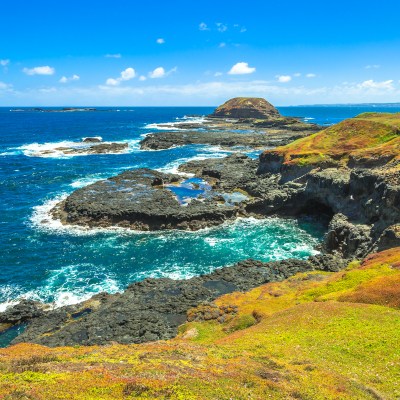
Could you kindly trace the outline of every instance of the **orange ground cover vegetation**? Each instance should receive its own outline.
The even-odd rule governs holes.
[[[336,273],[312,272],[299,274],[284,281],[267,284],[245,293],[234,293],[223,296],[214,303],[221,308],[234,310],[227,319],[189,322],[181,326],[177,339],[137,345],[110,344],[106,346],[49,348],[32,344],[21,344],[0,350],[0,399],[125,399],[129,398],[158,399],[392,399],[400,398],[400,283],[400,247],[372,255],[361,263],[353,262],[344,270]]]
[[[324,162],[336,163],[339,165],[346,165],[350,159],[390,157],[398,159],[400,147],[400,113],[365,113],[354,118],[348,119],[312,135],[298,140],[285,146],[279,147],[273,150],[266,151],[284,156],[284,163],[290,165],[299,165],[316,164]]]

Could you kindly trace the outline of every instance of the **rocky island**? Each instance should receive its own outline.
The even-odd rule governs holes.
[[[257,149],[263,149],[287,144],[296,139],[315,133],[321,129],[318,125],[306,123],[297,118],[281,116],[277,109],[264,99],[258,98],[235,98],[228,101],[218,108],[201,123],[180,123],[172,126],[177,128],[177,131],[170,130],[172,125],[168,125],[168,132],[149,133],[140,143],[142,149],[157,150],[192,144],[218,145],[224,148],[231,148],[235,146]],[[162,123],[158,127],[163,128]]]
[[[98,137],[88,137],[81,140],[82,141],[73,142],[49,149],[45,147],[36,149],[31,155],[40,157],[65,155],[66,156],[72,156],[96,154],[119,154],[127,152],[129,148],[129,143],[104,142]]]

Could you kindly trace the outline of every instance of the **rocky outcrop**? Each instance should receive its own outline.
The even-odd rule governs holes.
[[[243,118],[266,119],[273,117],[279,117],[280,115],[279,111],[270,103],[262,98],[242,97],[238,97],[229,100],[215,110],[211,116],[211,117],[232,118]]]
[[[190,184],[181,175],[167,174],[148,169],[140,169],[125,172],[117,176],[90,185],[74,192],[52,210],[52,215],[65,224],[71,224],[92,227],[104,227],[115,226],[139,230],[182,229],[193,230],[216,225],[245,214],[242,205],[247,196],[237,200],[228,193],[216,191],[206,186],[203,190],[196,189],[196,185]],[[179,197],[176,193],[179,188],[184,190],[186,197]]]
[[[61,153],[61,155],[70,156],[74,156],[96,154],[119,154],[128,152],[129,148],[129,143],[106,142],[102,142],[101,138],[93,137],[84,138],[81,142],[72,142],[68,143],[68,146],[55,147],[49,150],[47,147],[40,148],[31,154],[39,157],[54,156],[59,157]]]
[[[127,151],[129,147],[129,143],[100,143],[96,144],[93,144],[87,147],[82,148],[76,147],[77,148],[72,147],[68,148],[69,147],[64,147],[56,148],[55,150],[63,153],[66,155],[92,154],[110,154],[123,153]]]
[[[371,251],[372,247],[371,226],[362,224],[355,224],[350,222],[347,217],[342,214],[336,214],[331,221],[324,242],[324,250],[328,253],[333,253],[346,258],[354,258],[361,259],[367,256]]]
[[[82,139],[82,142],[87,143],[98,143],[102,142],[102,139],[99,137],[86,137]]]
[[[234,147],[244,147],[254,149],[264,149],[271,147],[282,146],[311,133],[310,131],[304,128],[303,132],[283,131],[266,133],[262,132],[237,133],[234,131],[216,131],[212,130],[200,131],[171,131],[148,134],[140,143],[141,149],[148,150],[158,150],[167,149],[179,146],[198,144],[203,144],[217,146],[227,149]]]
[[[400,246],[400,224],[396,224],[390,226],[385,229],[379,238],[377,242],[377,247],[378,251],[386,250],[391,248],[398,247]]]
[[[379,249],[385,249],[398,243],[398,225],[400,221],[400,141],[398,125],[400,121],[400,114],[383,114],[369,113],[343,122],[302,140],[264,153],[260,157],[259,174],[274,174],[278,176],[282,188],[294,183],[300,186],[295,196],[296,212],[302,209],[324,209],[332,214],[337,214],[332,221],[325,243],[325,251],[341,253],[345,257],[363,257],[370,252]]]
[[[17,306],[0,315],[0,319],[10,321],[10,314],[14,324],[19,322],[18,316],[20,312],[21,321],[29,322],[25,331],[15,339],[12,343],[31,342],[51,346],[104,344],[113,342],[126,343],[138,343],[171,338],[176,336],[178,326],[188,319],[226,318],[236,310],[226,309],[211,313],[213,307],[200,307],[197,312],[187,314],[189,309],[211,301],[224,294],[236,291],[245,291],[268,282],[281,281],[297,273],[315,270],[336,271],[346,266],[343,259],[332,256],[315,256],[307,260],[287,260],[267,263],[248,259],[230,267],[220,268],[209,274],[185,280],[159,279],[147,279],[130,285],[123,293],[111,295],[100,294],[81,304],[64,307],[39,314],[27,314],[22,308]]]
[[[44,313],[45,306],[41,303],[29,300],[23,300],[15,305],[10,307],[0,314],[0,324],[11,324],[22,323],[35,318],[41,317]]]

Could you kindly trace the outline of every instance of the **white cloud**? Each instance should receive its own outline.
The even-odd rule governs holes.
[[[307,74],[306,75],[307,78],[312,78],[316,77],[316,74],[312,73],[309,73]]]
[[[221,48],[226,47],[226,43],[225,42],[221,42],[218,47]]]
[[[123,56],[119,53],[115,53],[117,54],[106,54],[105,57],[108,58],[116,58],[118,59],[122,57]]]
[[[395,81],[391,80],[388,80],[380,82],[377,82],[373,80],[367,80],[357,85],[359,88],[364,89],[376,89],[381,90],[381,89],[390,91],[394,89],[393,82]]]
[[[248,30],[244,27],[243,26],[240,30],[241,33],[243,33],[247,31]]]
[[[136,75],[136,73],[134,69],[130,67],[128,68],[125,69],[125,70],[121,72],[121,76],[119,79],[123,81],[127,81],[133,79]]]
[[[204,31],[209,30],[209,29],[206,23],[202,22],[199,24],[199,30]]]
[[[153,70],[153,71],[149,73],[149,77],[154,79],[155,78],[161,78],[165,76],[166,74],[165,69],[162,67],[158,67]]]
[[[165,39],[161,38],[158,38],[156,41],[157,44],[164,44],[165,43]]]
[[[117,86],[123,81],[128,81],[136,77],[136,72],[133,68],[129,67],[128,67],[120,73],[120,77],[115,79],[116,78],[108,78],[106,81],[106,85],[113,86]]]
[[[163,78],[171,74],[172,73],[177,71],[177,67],[172,68],[171,70],[167,71],[162,67],[158,67],[149,73],[149,77],[153,79],[162,78]]]
[[[375,64],[373,65],[367,65],[366,64],[365,69],[379,69],[380,67],[380,65]]]
[[[30,69],[28,68],[24,68],[23,71],[25,74],[30,75],[52,75],[55,73],[55,69],[53,67],[47,66],[38,66],[40,67],[35,67]]]
[[[10,62],[10,60],[8,59],[1,59],[0,61],[0,65],[4,67],[8,65]]]
[[[147,78],[143,75],[142,74],[139,78],[139,81],[145,81]]]
[[[301,73],[294,73],[293,76],[296,77],[300,77],[301,75]]]
[[[216,22],[217,29],[219,32],[223,32],[227,31],[228,28],[227,25],[220,22],[218,22],[217,24]]]
[[[72,76],[68,78],[69,77],[64,76],[61,78],[60,78],[59,82],[62,83],[67,83],[71,81],[76,81],[80,79],[81,78],[77,75],[76,74],[72,75]]]
[[[244,62],[238,62],[229,70],[228,74],[233,75],[251,74],[252,73],[256,71],[256,68],[254,67],[249,67],[248,63]]]
[[[112,86],[116,86],[120,84],[120,80],[112,78],[108,78],[106,81],[106,85]]]
[[[276,77],[278,81],[278,82],[282,83],[286,83],[291,81],[292,79],[292,77],[288,75],[277,75]]]
[[[224,74],[221,72],[217,72],[213,75],[216,77],[222,76]]]

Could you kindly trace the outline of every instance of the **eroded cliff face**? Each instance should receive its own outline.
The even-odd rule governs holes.
[[[258,174],[279,174],[282,186],[297,182],[302,188],[295,193],[295,204],[300,208],[324,207],[333,213],[342,215],[332,221],[325,245],[326,251],[339,251],[346,257],[362,257],[374,250],[383,249],[399,244],[398,225],[400,221],[400,139],[399,134],[400,114],[385,114],[367,113],[338,124],[311,136],[296,141],[289,145],[265,152],[260,157]]]

